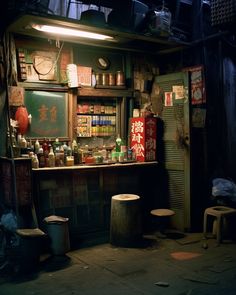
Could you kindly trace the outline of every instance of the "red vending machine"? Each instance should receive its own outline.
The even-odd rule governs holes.
[[[147,118],[141,117],[137,117],[139,118],[130,118],[130,148],[135,152],[137,161],[143,162],[146,161],[155,161],[156,159],[156,141],[157,123],[157,119],[153,117]]]

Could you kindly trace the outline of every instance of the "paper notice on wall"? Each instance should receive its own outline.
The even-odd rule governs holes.
[[[206,103],[205,83],[204,71],[204,67],[201,65],[199,66],[192,67],[188,68],[185,68],[185,71],[187,71],[190,73],[191,93],[191,101],[193,105],[199,105],[205,103]]]
[[[9,89],[9,105],[12,106],[17,106],[24,105],[24,88],[22,87],[14,86],[10,86]]]
[[[172,86],[172,90],[175,95],[175,99],[177,100],[179,99],[183,99],[184,97],[184,86],[182,85],[174,85],[176,86]]]
[[[165,92],[165,106],[173,106],[173,92]]]
[[[192,115],[192,126],[196,128],[204,128],[205,126],[206,110],[207,109],[197,108],[193,108]]]

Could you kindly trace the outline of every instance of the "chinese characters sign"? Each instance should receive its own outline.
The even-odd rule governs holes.
[[[138,118],[131,118],[130,121],[131,130],[130,131],[130,137],[131,135],[130,141],[131,149],[136,152],[136,157],[137,161],[155,161],[156,159],[156,118],[147,118],[142,117]]]
[[[31,91],[25,91],[25,105],[27,108],[28,113],[32,115],[32,121],[28,131],[26,135],[30,137],[68,137],[68,117],[67,98],[67,94],[62,92]]]

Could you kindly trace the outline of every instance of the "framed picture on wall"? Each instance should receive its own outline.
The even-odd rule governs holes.
[[[27,137],[38,138],[68,138],[68,95],[66,92],[52,91],[30,90],[25,90],[24,104],[27,109],[28,113],[32,116],[31,123],[26,134]]]

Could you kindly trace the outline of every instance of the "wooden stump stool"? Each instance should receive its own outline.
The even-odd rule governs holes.
[[[140,197],[138,195],[130,194],[120,194],[112,197],[111,206],[110,234],[110,243],[117,246],[123,246],[125,247],[134,246],[142,240],[142,218]]]
[[[175,213],[173,210],[169,209],[154,209],[149,213],[159,219],[159,234],[158,232],[159,237],[166,237],[165,231],[167,226],[168,218],[176,214]]]

